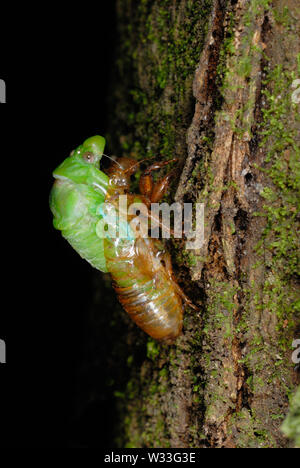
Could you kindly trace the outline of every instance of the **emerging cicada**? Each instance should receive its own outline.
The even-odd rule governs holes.
[[[103,226],[111,221],[103,214],[108,206],[115,206],[117,211],[119,196],[127,195],[128,204],[139,201],[149,206],[153,202],[158,202],[165,193],[172,173],[167,175],[154,185],[151,172],[169,163],[170,161],[152,164],[139,179],[140,195],[129,194],[130,178],[138,166],[137,162],[128,158],[121,158],[109,168],[106,174],[98,168],[105,144],[105,139],[99,135],[88,139],[71,153],[69,157],[53,172],[55,180],[50,196],[50,207],[54,217],[54,227],[59,230],[77,252],[93,266],[103,272],[110,272],[113,282],[113,286],[124,309],[141,329],[157,340],[171,342],[181,333],[183,317],[183,300],[194,307],[174,279],[170,257],[160,240],[142,237],[136,234],[121,237],[99,235],[99,231],[103,231]],[[123,214],[119,210],[117,214],[120,220]]]

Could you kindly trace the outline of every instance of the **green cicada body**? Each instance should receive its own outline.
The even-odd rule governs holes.
[[[101,158],[105,143],[104,137],[94,137],[87,140],[70,155],[53,173],[56,180],[50,194],[50,207],[54,217],[53,223],[55,228],[61,230],[63,236],[79,254],[83,258],[87,260],[92,266],[103,272],[107,272],[104,250],[103,239],[98,237],[96,232],[96,228],[101,218],[99,211],[101,206],[104,202],[107,194],[109,179],[104,173],[98,170],[90,160],[93,156],[95,162]]]
[[[54,227],[59,230],[77,252],[93,266],[103,272],[110,272],[113,282],[113,286],[123,307],[139,327],[155,339],[171,342],[181,333],[183,316],[182,298],[192,305],[173,278],[170,258],[158,240],[140,237],[132,233],[127,221],[123,221],[118,205],[121,195],[126,194],[129,203],[143,201],[149,206],[149,199],[142,195],[134,195],[129,193],[130,178],[137,165],[135,161],[122,157],[114,168],[108,170],[108,176],[99,169],[99,163],[103,153],[105,142],[104,137],[96,136],[88,139],[74,151],[70,155],[53,173],[55,180],[50,196],[50,207],[54,217]],[[105,228],[114,224],[115,220],[109,216],[108,206],[115,206],[120,228],[125,236],[103,234]]]

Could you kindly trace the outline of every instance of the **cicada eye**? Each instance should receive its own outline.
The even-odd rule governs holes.
[[[93,153],[91,152],[87,152],[83,154],[83,159],[88,162],[91,163],[93,163],[95,161],[95,157]]]

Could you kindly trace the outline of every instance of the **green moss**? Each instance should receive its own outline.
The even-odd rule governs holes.
[[[198,64],[208,25],[207,17],[211,11],[212,0],[202,0],[198,2],[187,1],[177,6],[177,14],[173,14],[174,5],[172,0],[161,2],[148,0],[138,3],[128,18],[128,25],[120,35],[125,39],[120,43],[122,59],[119,66],[120,81],[129,88],[132,99],[126,101],[126,108],[119,108],[119,116],[123,116],[124,121],[120,128],[113,129],[115,140],[117,134],[122,141],[122,146],[126,153],[141,159],[155,157],[159,159],[169,159],[175,155],[182,157],[185,147],[186,116],[191,110],[193,105],[192,90],[192,83],[195,69]],[[135,65],[136,61],[144,63],[144,70],[137,69]],[[124,57],[128,58],[124,64]]]
[[[114,391],[114,396],[117,398],[125,399],[125,393],[123,392],[118,391]]]
[[[284,331],[279,343],[283,347],[287,347],[288,330],[294,327],[293,316],[299,313],[298,305],[299,295],[293,285],[292,279],[299,274],[299,244],[296,226],[300,223],[296,219],[300,208],[300,150],[297,141],[297,131],[292,124],[293,118],[298,112],[297,105],[293,104],[291,98],[291,85],[295,77],[294,73],[283,70],[283,66],[279,65],[272,70],[268,70],[264,85],[263,95],[265,96],[266,104],[262,110],[263,118],[260,131],[261,141],[261,146],[267,148],[266,161],[265,166],[260,168],[270,179],[272,185],[264,188],[261,192],[261,196],[266,202],[263,206],[263,212],[258,214],[266,217],[266,226],[261,240],[256,249],[262,256],[265,249],[270,252],[266,266],[272,270],[264,286],[265,308],[276,314],[278,319],[278,329]]]
[[[160,350],[159,345],[156,341],[151,338],[149,338],[147,344],[147,357],[152,360],[155,361],[159,355],[160,354]]]
[[[282,426],[282,430],[286,436],[292,439],[296,447],[300,449],[300,387],[299,386],[292,400],[291,404],[290,411]]]
[[[287,29],[290,26],[291,22],[291,17],[290,12],[288,6],[283,6],[285,7],[277,8],[279,9],[275,8],[273,9],[273,13],[276,23],[281,25],[285,28]]]
[[[256,29],[256,20],[258,16],[262,16],[265,10],[269,10],[271,3],[269,0],[251,0],[249,3],[242,19],[245,29],[244,33],[237,43],[239,48],[235,51],[234,38],[234,17],[232,13],[228,13],[228,24],[225,39],[221,49],[218,70],[217,84],[222,97],[230,108],[235,104],[237,91],[241,89],[248,89],[249,94],[245,104],[236,111],[234,115],[228,114],[227,116],[225,111],[221,111],[220,116],[231,123],[232,130],[242,139],[246,133],[248,138],[251,137],[251,128],[254,120],[255,92],[256,87],[255,83],[257,79],[256,73],[253,73],[253,66],[257,64],[260,60],[262,55],[262,49],[253,42]]]
[[[191,251],[185,250],[181,250],[179,254],[178,255],[179,264],[183,265],[184,264],[190,267],[195,266],[197,262],[197,258],[196,257]]]
[[[236,306],[233,298],[239,288],[233,288],[230,284],[223,282],[211,281],[208,294],[209,298],[207,308],[207,318],[206,325],[203,333],[208,334],[212,328],[224,329],[224,338],[233,338],[234,334],[233,319],[233,313]]]
[[[222,90],[224,85],[224,78],[226,74],[227,60],[229,55],[233,55],[235,50],[234,47],[234,16],[233,12],[228,12],[228,24],[225,36],[221,47],[217,69],[217,76],[216,83],[218,87]]]
[[[205,420],[222,423],[224,416],[224,407],[229,408],[234,412],[235,404],[229,397],[228,392],[228,382],[232,379],[234,379],[235,369],[228,364],[228,359],[222,359],[223,354],[223,350],[230,350],[237,333],[236,328],[237,322],[234,318],[234,313],[237,307],[234,299],[240,287],[233,287],[228,283],[211,280],[207,292],[207,305],[204,317],[204,326],[203,331],[205,344],[202,349],[203,357],[203,366],[206,370],[207,374],[204,384],[204,390],[206,411],[205,416]],[[198,393],[202,395],[203,391],[203,382],[202,386],[196,385],[194,388],[202,390]],[[216,362],[216,349],[219,350],[218,362]]]

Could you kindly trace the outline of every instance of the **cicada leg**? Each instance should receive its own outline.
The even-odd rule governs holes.
[[[170,171],[166,176],[159,180],[154,184],[152,172],[161,168],[173,162],[179,161],[175,158],[170,160],[161,162],[156,162],[148,167],[144,172],[140,178],[139,185],[140,193],[148,198],[153,203],[157,202],[162,199],[167,189],[168,189],[169,183],[175,172],[174,170]]]
[[[169,164],[178,161],[177,157],[167,161],[160,162],[156,162],[149,166],[140,177],[139,185],[139,189],[142,196],[149,200],[149,206],[151,203],[155,203],[161,200],[168,189],[171,178],[174,176],[176,169],[171,171],[165,176],[154,183],[153,179],[152,172],[161,168]],[[155,218],[150,211],[149,216],[154,221],[161,227],[162,227],[161,221]],[[174,235],[174,231],[172,229],[168,228],[171,235]]]
[[[195,310],[198,310],[198,307],[194,305],[178,284],[174,276],[173,271],[170,253],[164,250],[160,252],[160,258],[165,268],[165,270],[170,280],[173,284],[175,289],[184,302],[188,304],[189,306]]]

